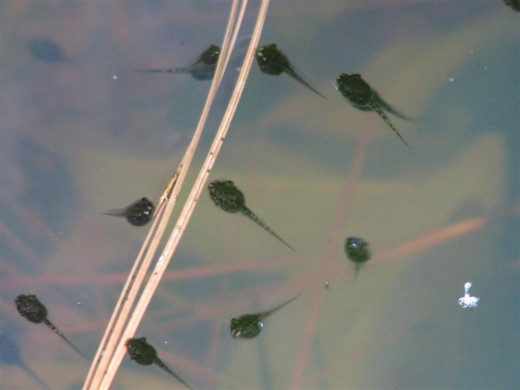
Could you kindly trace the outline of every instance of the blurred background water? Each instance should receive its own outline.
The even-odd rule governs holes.
[[[228,138],[211,178],[232,179],[245,194],[248,206],[298,251],[293,253],[244,217],[223,213],[204,193],[176,256],[136,335],[147,337],[165,363],[195,388],[437,388],[519,388],[519,344],[519,103],[520,99],[519,14],[499,0],[420,1],[284,1],[272,1],[260,44],[276,43],[306,79],[328,98],[324,100],[290,78],[264,75],[255,63]],[[182,74],[136,74],[133,69],[186,66],[211,44],[220,45],[230,7],[229,1],[114,1],[3,0],[0,7],[0,389],[79,389],[90,366],[42,325],[30,324],[15,311],[14,298],[19,294],[36,294],[49,310],[49,317],[88,357],[93,355],[148,227],[134,228],[122,219],[101,215],[106,209],[122,207],[145,195],[156,201],[181,158],[200,114],[210,84]],[[355,109],[333,87],[340,73],[360,73],[385,100],[417,121],[390,118],[413,149],[407,149],[377,115]],[[183,388],[159,368],[139,366],[126,357],[113,387],[118,389]],[[229,334],[229,320],[236,315],[264,311],[301,292],[302,296],[266,320],[266,329],[255,340],[234,340]],[[360,236],[370,242],[373,257],[354,279],[354,265],[346,259],[343,248],[346,236]],[[228,79],[217,102],[199,152],[207,151],[231,86]],[[478,309],[469,312],[456,306],[466,281],[474,283],[471,293],[481,298]],[[240,39],[250,36],[258,3],[252,1]],[[193,169],[200,167],[202,155],[197,156]]]

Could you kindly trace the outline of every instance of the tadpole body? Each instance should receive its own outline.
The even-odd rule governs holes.
[[[355,276],[357,277],[359,271],[365,263],[371,258],[371,254],[369,244],[363,238],[355,237],[348,237],[345,241],[345,250],[347,258],[355,264]]]

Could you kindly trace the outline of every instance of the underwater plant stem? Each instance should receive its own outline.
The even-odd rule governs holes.
[[[133,333],[125,338],[121,338],[125,326],[141,286],[163,236],[185,177],[194,155],[212,105],[225,71],[243,16],[245,8],[237,19],[238,0],[234,0],[222,45],[222,49],[210,90],[196,130],[182,161],[166,188],[158,203],[152,226],[139,253],[125,285],[91,366],[83,388],[84,390],[89,389],[109,388],[124,355],[124,343],[128,337],[132,337]],[[120,352],[116,358],[116,350]]]
[[[118,338],[128,317],[131,308],[131,304],[135,299],[140,285],[146,275],[146,271],[154,255],[154,249],[158,246],[160,238],[156,233],[160,227],[160,224],[164,225],[168,222],[165,218],[161,218],[165,212],[165,203],[160,203],[157,208],[154,219],[150,230],[131,270],[102,339],[99,345],[85,382],[83,389],[97,389],[117,345]],[[166,205],[173,208],[173,205],[167,204]]]
[[[125,341],[134,335],[169,263],[192,214],[212,168],[215,162],[224,140],[241,97],[248,77],[267,11],[269,0],[263,0],[260,9],[254,31],[234,90],[228,106],[207,156],[189,196],[173,229],[162,253],[140,297],[124,331],[120,336],[118,344],[106,372],[101,374],[103,379],[99,388],[108,389],[111,384],[125,353]],[[244,1],[244,5],[248,2]]]

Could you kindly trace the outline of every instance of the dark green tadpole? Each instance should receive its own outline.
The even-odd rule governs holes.
[[[364,239],[357,237],[348,237],[345,241],[345,251],[348,259],[355,263],[355,273],[356,278],[363,264],[369,260],[371,256],[369,245]]]
[[[383,100],[375,90],[373,90],[367,82],[361,78],[360,74],[353,74],[349,75],[344,73],[337,77],[335,88],[354,106],[363,111],[375,111],[396,134],[409,149],[411,149],[410,145],[406,142],[397,129],[386,115],[384,111],[388,112],[405,120],[411,121],[411,119],[395,109]]]
[[[239,212],[245,215],[256,223],[272,235],[289,248],[294,251],[296,250],[280,237],[267,225],[246,206],[245,196],[243,194],[234,184],[232,180],[214,180],[208,184],[208,188],[210,196],[215,205],[224,211],[230,213],[237,213]]]
[[[215,45],[210,45],[192,64],[184,67],[149,69],[137,70],[134,72],[147,73],[188,73],[198,80],[209,80],[213,79],[217,64],[221,49]]]
[[[87,359],[85,355],[71,343],[65,335],[47,318],[47,309],[38,299],[35,295],[27,295],[21,294],[16,297],[15,302],[18,312],[29,321],[37,324],[42,322],[47,326],[78,353],[84,358]]]
[[[265,326],[263,320],[272,314],[288,304],[300,296],[302,294],[299,294],[282,304],[272,309],[263,312],[251,314],[247,314],[231,319],[230,328],[230,334],[235,338],[244,338],[249,339],[257,337]]]
[[[127,221],[131,224],[135,226],[143,226],[147,224],[153,218],[153,214],[155,209],[154,204],[150,200],[144,197],[121,209],[114,209],[108,210],[103,213],[105,215],[116,216],[120,216],[125,217]]]
[[[301,76],[297,73],[293,65],[289,61],[286,55],[282,51],[278,49],[277,45],[273,43],[273,44],[258,47],[256,51],[256,59],[260,69],[265,74],[277,76],[284,73],[305,86],[326,100],[326,97],[313,87]]]
[[[148,343],[147,342],[145,337],[140,338],[129,338],[125,344],[129,355],[131,359],[135,361],[141,365],[148,365],[155,364],[178,380],[180,382],[184,384],[188,389],[194,389],[188,384],[168,367],[158,356],[155,348]]]
[[[520,0],[504,0],[505,4],[509,6],[514,10],[520,12]]]

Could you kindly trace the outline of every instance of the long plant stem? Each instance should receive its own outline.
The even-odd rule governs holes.
[[[156,290],[171,260],[183,234],[218,155],[227,133],[244,89],[246,81],[250,71],[265,19],[269,2],[268,0],[262,0],[254,31],[234,90],[231,99],[210,149],[181,213],[173,229],[162,253],[141,295],[116,348],[115,352],[101,386],[102,389],[108,389],[125,353],[125,340],[133,337]]]
[[[102,387],[102,381],[107,373],[107,369],[114,357],[114,353],[119,342],[123,342],[127,339],[121,339],[122,332],[141,286],[163,236],[181,187],[196,150],[211,107],[221,82],[235,42],[245,10],[244,2],[237,19],[237,15],[239,0],[234,0],[215,75],[198,125],[191,142],[179,167],[168,184],[158,203],[152,226],[134,264],[101,342],[86,379],[83,389],[91,389],[108,388],[112,380],[106,387]]]

